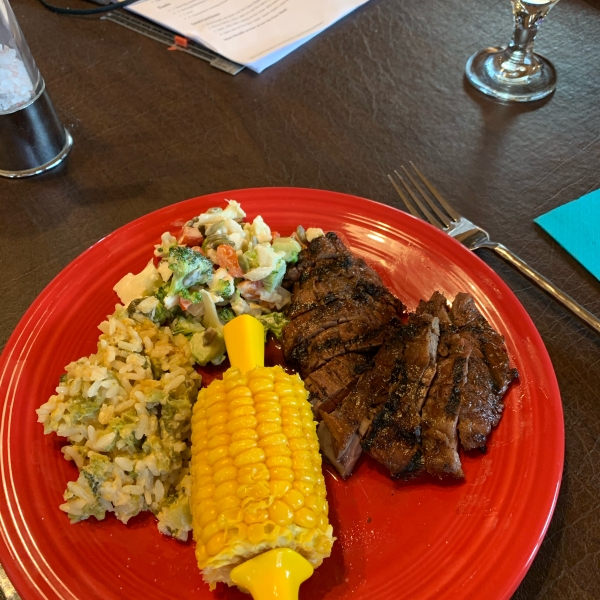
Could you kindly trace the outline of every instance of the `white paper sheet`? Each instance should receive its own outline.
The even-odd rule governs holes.
[[[368,0],[139,0],[127,9],[204,45],[227,58],[260,72],[280,59]]]

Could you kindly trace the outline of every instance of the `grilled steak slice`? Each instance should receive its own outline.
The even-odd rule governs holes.
[[[344,298],[316,308],[291,320],[284,330],[282,338],[282,347],[285,358],[297,366],[301,366],[305,359],[303,355],[309,350],[306,345],[293,353],[294,349],[327,329],[353,321],[357,321],[352,327],[363,334],[386,325],[397,316],[396,308],[386,303],[378,302],[368,295],[357,294],[353,297]]]
[[[450,474],[457,478],[464,477],[458,452],[458,442],[457,425],[462,393],[466,385],[469,366],[469,358],[472,348],[469,342],[459,334],[445,333],[442,340],[448,351],[447,356],[438,358],[436,375],[422,411],[422,443],[424,466],[428,473],[439,476]]]
[[[348,352],[367,352],[378,349],[383,342],[386,332],[386,327],[381,326],[373,328],[373,324],[366,319],[359,318],[337,326],[330,328],[318,334],[314,337],[298,346],[288,355],[301,373],[311,373],[333,358]]]
[[[464,293],[459,293],[455,298],[450,314],[453,327],[472,347],[466,384],[463,390],[459,414],[458,427],[462,446],[467,450],[478,448],[484,449],[491,429],[499,424],[504,406],[502,398],[510,383],[518,374],[515,370],[510,368],[508,356],[503,337],[492,328],[476,307],[472,297]]]
[[[360,353],[347,353],[342,356],[334,358],[322,367],[305,378],[305,386],[314,398],[316,404],[329,400],[335,403],[341,402],[351,389],[361,374],[373,367],[372,359],[367,355]]]
[[[294,284],[292,301],[287,312],[288,316],[292,319],[317,307],[345,297],[358,297],[366,294],[377,300],[389,304],[397,310],[401,307],[400,302],[386,289],[377,273],[365,263],[363,259],[347,255],[338,259],[320,262],[306,269],[302,274],[299,281]]]
[[[331,259],[337,259],[351,253],[339,238],[334,232],[328,232],[323,236],[314,239],[300,255],[299,260],[296,266],[300,272],[318,262]]]
[[[450,319],[449,315],[448,302],[445,296],[436,290],[428,301],[421,300],[416,310],[416,314],[429,314],[439,319],[440,327],[440,331],[450,324]]]
[[[439,319],[426,313],[411,315],[408,325],[403,328],[403,339],[404,345],[401,356],[396,360],[397,381],[391,389],[388,399],[374,416],[372,423],[362,442],[363,449],[389,469],[392,477],[411,476],[422,468],[420,443],[421,439],[421,410],[436,369],[436,357],[439,334]]]
[[[403,327],[397,322],[387,336],[385,342],[376,355],[374,361],[374,368],[361,376],[354,388],[339,407],[333,413],[321,415],[331,433],[335,460],[339,460],[346,451],[349,444],[361,423],[370,410],[372,405],[378,405],[388,400],[390,387],[397,381],[399,373],[396,363],[401,359],[404,348]]]
[[[317,433],[319,440],[321,449],[323,453],[344,479],[348,477],[351,473],[362,452],[360,443],[360,439],[357,434],[352,438],[352,443],[348,445],[345,453],[337,459],[333,446],[333,442],[330,431],[323,421],[317,427]]]

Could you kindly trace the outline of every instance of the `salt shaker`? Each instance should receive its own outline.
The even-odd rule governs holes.
[[[14,178],[31,176],[41,173],[58,165],[69,153],[73,142],[69,133],[60,122],[46,89],[44,80],[35,63],[8,0],[0,0],[0,176]]]

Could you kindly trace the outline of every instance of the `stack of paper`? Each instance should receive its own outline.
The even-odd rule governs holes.
[[[133,12],[172,30],[177,33],[204,45],[225,57],[259,72],[270,66],[368,0],[140,0],[127,8]]]

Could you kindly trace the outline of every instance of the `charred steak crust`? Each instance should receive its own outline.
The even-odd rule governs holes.
[[[439,332],[439,319],[428,314],[414,315],[409,318],[409,322],[403,329],[403,346],[402,353],[395,361],[394,369],[397,380],[390,388],[388,401],[375,413],[371,426],[364,437],[362,443],[363,450],[388,468],[392,477],[410,477],[421,469],[421,411],[436,371],[436,361]]]
[[[434,476],[451,475],[457,478],[464,477],[458,451],[458,441],[457,424],[463,391],[466,384],[472,346],[458,334],[451,334],[446,342],[448,346],[448,355],[439,360],[435,377],[422,412],[422,445],[425,470]]]

